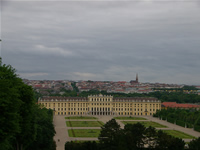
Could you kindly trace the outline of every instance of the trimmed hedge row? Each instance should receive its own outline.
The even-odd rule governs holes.
[[[194,130],[200,132],[200,126],[196,125],[194,126]]]
[[[180,120],[176,120],[176,125],[178,125],[184,127],[186,126],[186,123],[185,122]]]

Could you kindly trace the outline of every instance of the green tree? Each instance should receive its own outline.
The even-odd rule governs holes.
[[[52,110],[42,109],[38,106],[34,100],[34,96],[32,88],[29,86],[24,84],[22,80],[16,75],[15,70],[9,65],[2,65],[2,62],[0,60],[0,149],[5,150],[47,150],[55,150],[55,142],[53,141],[53,137],[55,133],[54,127],[52,122],[53,114]],[[36,146],[36,148],[32,147]]]
[[[157,134],[157,139],[156,141],[157,143],[155,148],[161,150],[165,149],[176,150],[183,150],[185,145],[185,142],[181,139],[173,137],[172,136],[167,134],[160,130],[159,130]]]
[[[29,150],[55,150],[56,148],[55,142],[54,142],[53,138],[55,134],[54,126],[52,122],[53,118],[53,111],[50,109],[42,108],[42,109],[37,106],[36,107],[35,111],[36,115],[37,133],[36,138],[29,148]]]
[[[122,132],[121,131],[120,125],[117,123],[115,119],[111,119],[113,120],[108,121],[106,124],[101,127],[101,131],[99,136],[98,138],[101,145],[103,149],[114,149],[112,150],[116,149],[116,148],[118,144],[119,138]]]
[[[14,69],[9,65],[2,65],[2,63],[0,60],[0,148],[6,150],[12,147],[12,144],[11,144],[17,133],[20,133],[20,126],[19,121],[20,123],[20,113],[19,115],[20,106],[22,105],[22,101],[20,99],[19,87],[23,84],[21,79],[17,77],[15,73],[15,69]]]
[[[200,150],[200,136],[199,138],[192,140],[188,145],[190,150]]]
[[[35,118],[36,120],[35,111],[35,102],[32,88],[29,86],[24,84],[22,85],[21,85],[19,89],[20,99],[22,102],[21,106],[19,110],[20,120],[20,126],[21,130],[20,131],[16,136],[17,150],[27,149],[31,143],[35,140],[36,136],[36,125]]]
[[[138,124],[129,124],[125,125],[124,129],[126,141],[128,148],[128,149],[132,150],[130,149],[136,149],[143,148],[145,143],[144,142],[145,135],[144,135],[146,128],[145,126],[140,123],[136,123]]]

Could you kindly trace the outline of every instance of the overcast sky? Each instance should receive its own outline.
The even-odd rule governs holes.
[[[9,64],[16,68],[17,72],[22,78],[43,80],[44,79],[56,80],[63,79],[73,80],[124,81],[134,80],[137,72],[138,73],[140,82],[154,82],[184,84],[200,84],[200,1],[184,0],[164,0],[112,1],[74,1],[53,1],[45,0],[41,2],[37,1],[29,1],[7,0],[1,2],[1,55],[4,63]]]

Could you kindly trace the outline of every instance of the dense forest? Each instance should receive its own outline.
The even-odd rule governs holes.
[[[3,150],[56,150],[56,145],[53,139],[55,132],[53,124],[53,114],[52,110],[49,110],[45,108],[41,108],[36,104],[37,100],[31,87],[23,83],[21,79],[16,75],[16,70],[9,65],[2,64],[1,59],[0,60],[0,149]]]
[[[171,109],[173,108],[165,110],[165,109],[156,112],[156,114],[154,114],[154,117],[158,117],[163,120],[165,120],[172,123],[179,125],[183,127],[192,128],[195,130],[200,132],[200,110],[188,109]]]
[[[140,150],[144,149],[149,150],[164,150],[162,149],[171,150],[183,150],[185,147],[185,143],[182,139],[171,136],[160,130],[158,131],[154,128],[150,126],[150,127],[147,128],[143,125],[139,123],[135,124],[129,124],[125,125],[124,129],[121,129],[119,124],[117,123],[115,119],[112,119],[102,126],[100,134],[98,138],[100,140],[97,142],[93,141],[81,142],[66,142],[65,146],[65,150],[119,150]],[[200,148],[200,146],[198,142],[200,142],[200,138],[193,140],[188,144],[191,150]]]

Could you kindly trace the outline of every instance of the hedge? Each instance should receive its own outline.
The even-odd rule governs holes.
[[[187,129],[188,128],[193,128],[193,124],[186,122]]]
[[[176,120],[176,125],[178,125],[184,127],[185,127],[186,123],[185,122],[180,120]]]
[[[200,132],[200,126],[196,125],[194,126],[194,130]]]
[[[174,124],[175,123],[175,119],[173,118],[168,117],[167,120],[169,122]]]

